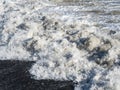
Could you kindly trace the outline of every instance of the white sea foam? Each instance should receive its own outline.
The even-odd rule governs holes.
[[[50,1],[46,0],[2,0],[0,3],[0,60],[11,60],[9,59],[17,60],[21,60],[36,61],[36,62],[29,71],[34,77],[34,78],[39,80],[42,79],[66,80],[71,80],[78,83],[75,89],[84,90],[119,90],[120,88],[119,80],[120,74],[119,75],[120,57],[120,22],[119,24],[120,18],[120,11],[119,0],[113,1],[115,0],[83,0],[76,3],[68,2],[55,2],[55,0]]]

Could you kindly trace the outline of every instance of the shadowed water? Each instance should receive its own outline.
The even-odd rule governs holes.
[[[73,90],[73,82],[67,81],[62,81],[46,80],[37,80],[30,78],[33,77],[29,74],[29,70],[34,62],[20,61],[11,61],[6,60],[4,61],[0,61],[0,90]]]

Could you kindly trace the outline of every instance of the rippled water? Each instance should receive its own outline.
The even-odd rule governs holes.
[[[77,2],[72,2],[74,0],[70,0],[72,1],[70,3],[69,0],[66,0],[69,2],[65,2],[61,0],[58,0],[63,2],[60,2],[56,3],[57,0],[53,0],[49,1],[45,1],[47,2],[43,1],[43,2],[47,3],[46,7],[43,8],[38,11],[43,12],[49,14],[55,13],[57,14],[71,16],[71,18],[77,18],[81,20],[87,19],[93,22],[95,22],[97,27],[104,28],[109,28],[111,31],[114,27],[114,30],[120,30],[120,0],[77,0]]]

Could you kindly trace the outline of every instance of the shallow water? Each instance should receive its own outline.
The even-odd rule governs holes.
[[[50,1],[46,0],[23,0],[25,1],[19,0],[2,0],[0,3],[0,9],[1,7],[0,14],[0,59],[3,60],[12,60],[10,59],[17,60],[34,61],[36,62],[29,71],[34,77],[34,78],[39,80],[43,79],[66,80],[71,80],[78,83],[79,90],[102,90],[111,89],[115,90],[119,90],[120,72],[119,68],[120,64],[120,4],[120,0],[82,0],[74,2],[69,2],[67,1],[63,2],[59,2],[55,0]]]

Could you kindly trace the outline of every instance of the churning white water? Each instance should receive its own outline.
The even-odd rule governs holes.
[[[34,78],[39,80],[42,79],[67,80],[71,80],[77,83],[75,90],[120,90],[120,30],[120,0],[1,0],[0,5],[0,60],[11,60],[9,59],[18,60],[23,60],[36,61],[36,62],[29,71],[34,77]]]

